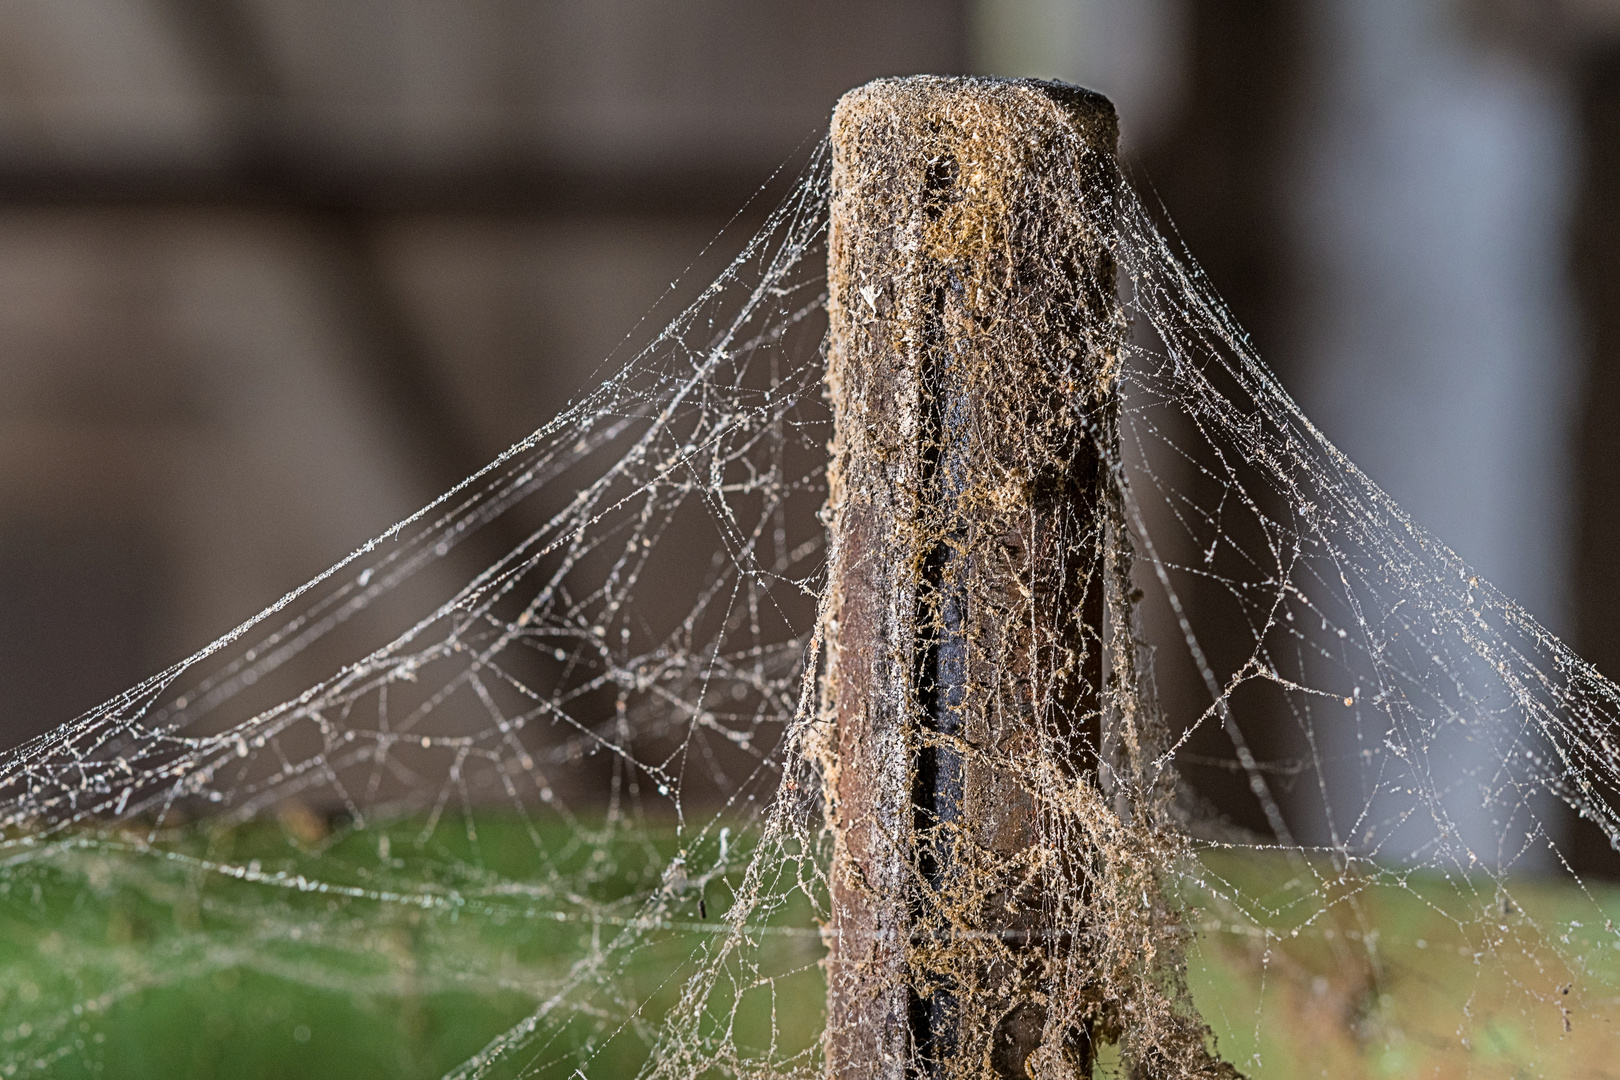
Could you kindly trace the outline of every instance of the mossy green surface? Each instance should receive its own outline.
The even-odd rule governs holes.
[[[1195,1000],[1219,1038],[1223,1056],[1254,1077],[1434,1078],[1601,1077],[1618,1075],[1614,1057],[1620,1026],[1620,889],[1607,883],[1541,879],[1497,881],[1488,875],[1444,875],[1430,870],[1405,872],[1372,864],[1341,870],[1321,861],[1269,852],[1206,853],[1203,879],[1186,890],[1203,920],[1189,973]]]
[[[12,840],[0,873],[0,1075],[150,1078],[436,1077],[450,1073],[538,1010],[549,1010],[537,1033],[494,1061],[487,1076],[634,1077],[644,1062],[664,1017],[718,935],[748,851],[733,839],[730,870],[716,864],[715,836],[688,842],[687,879],[672,882],[666,870],[684,843],[670,827],[536,829],[514,815],[491,814],[426,831],[421,820],[333,832],[298,817],[226,829],[193,826],[154,839],[133,830],[39,846]],[[1252,1077],[1598,1077],[1611,1075],[1620,1011],[1619,889],[1587,883],[1508,883],[1379,869],[1346,874],[1272,852],[1207,851],[1182,885],[1197,932],[1188,978],[1196,1005],[1218,1035],[1220,1054]],[[803,898],[775,909],[754,970],[729,970],[704,1019],[746,1051],[802,1064],[822,1025],[821,941]],[[1118,1072],[1105,1051],[1097,1075]]]
[[[539,1009],[550,1008],[539,1033],[496,1062],[489,1075],[569,1076],[583,1063],[596,1076],[632,1075],[706,945],[720,932],[731,897],[727,872],[673,887],[662,875],[682,843],[672,828],[539,829],[513,815],[489,814],[448,829],[414,821],[335,833],[308,818],[219,829],[195,827],[152,838],[134,830],[38,845],[12,841],[0,877],[0,1075],[151,1077],[408,1077],[445,1075]],[[805,910],[782,916],[808,928],[779,942],[813,983],[818,949]],[[769,1038],[770,1009],[746,998],[736,1011],[743,1039],[758,1026],[757,1044]],[[806,1028],[797,1008],[782,1028]]]

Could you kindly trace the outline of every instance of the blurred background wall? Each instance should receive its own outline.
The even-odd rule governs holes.
[[[1120,107],[1127,153],[1271,365],[1329,435],[1416,516],[1613,676],[1620,672],[1620,2],[1603,0],[501,0],[0,0],[0,746],[41,732],[205,643],[403,515],[553,414],[661,300],[667,309],[709,279],[726,246],[704,247],[742,207],[735,243],[769,204],[772,171],[817,139],[840,92],[881,74],[965,71],[1064,78],[1103,89]],[[1588,835],[1576,848],[1584,866],[1605,866],[1604,847]]]

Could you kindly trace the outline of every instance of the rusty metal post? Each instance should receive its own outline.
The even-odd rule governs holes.
[[[827,808],[834,844],[829,927],[827,1063],[835,1080],[1030,1076],[1032,1054],[1059,1055],[1071,1071],[1089,1076],[1091,1031],[1080,1024],[1055,1032],[1045,1006],[1054,960],[1074,936],[1052,927],[1042,886],[1054,858],[1035,777],[1097,775],[1103,665],[1103,499],[1119,324],[1112,258],[1096,225],[1106,211],[1117,131],[1113,108],[1099,95],[1057,83],[920,76],[878,81],[846,94],[834,113],[827,381],[836,419],[828,510],[832,544],[825,706],[833,734],[824,755]]]

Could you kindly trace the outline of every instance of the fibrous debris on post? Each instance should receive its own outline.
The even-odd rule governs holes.
[[[1111,228],[1117,129],[1112,105],[1095,93],[1056,83],[922,76],[878,81],[846,94],[834,114],[827,381],[836,419],[830,478],[831,579],[823,616],[829,650],[823,691],[828,738],[820,753],[833,854],[825,1055],[832,1078],[1090,1076],[1096,1044],[1115,1040],[1138,1077],[1236,1075],[1216,1059],[1181,981],[1179,920],[1160,887],[1160,871],[1182,852],[1170,819],[1169,775],[1145,764],[1159,732],[1140,686],[1118,465],[1116,380],[1125,323],[1115,292]]]

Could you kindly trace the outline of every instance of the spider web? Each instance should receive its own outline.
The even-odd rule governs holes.
[[[829,150],[821,148],[790,196],[720,278],[651,345],[574,406],[435,502],[197,654],[7,756],[0,768],[0,904],[30,912],[40,931],[18,946],[56,974],[0,997],[0,1074],[42,1075],[110,1060],[104,1017],[151,988],[245,970],[349,995],[466,993],[505,1009],[504,1031],[465,1057],[453,1076],[818,1076],[830,851],[817,758],[829,407],[823,395]],[[1619,994],[1612,895],[1573,874],[1563,856],[1565,806],[1617,839],[1616,688],[1414,522],[1320,434],[1270,375],[1196,266],[1165,238],[1123,176],[1105,203],[1085,195],[1075,200],[1113,249],[1133,330],[1123,348],[1116,478],[1134,562],[1141,654],[1155,672],[1165,734],[1150,763],[1175,796],[1150,845],[1117,818],[1118,849],[1157,854],[1148,874],[1169,905],[1143,933],[1179,934],[1171,998],[1216,1029],[1221,1055],[1252,1077],[1378,1066],[1437,1075],[1595,1075]],[[101,898],[136,922],[145,903],[189,914],[156,946],[137,934],[97,950],[75,944],[68,915],[73,897]],[[1088,888],[1134,903],[1134,879],[1105,861]],[[1303,1024],[1314,1050],[1285,1038]]]

